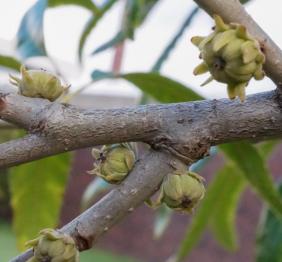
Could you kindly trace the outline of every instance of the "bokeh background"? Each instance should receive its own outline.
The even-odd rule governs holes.
[[[27,11],[36,4],[36,0],[10,0],[0,2],[0,54],[17,58],[32,68],[44,68],[62,75],[63,82],[71,84],[71,92],[78,92],[73,98],[71,102],[83,108],[111,108],[137,105],[144,100],[143,92],[131,83],[121,79],[108,79],[92,82],[91,73],[95,70],[123,73],[138,72],[149,72],[164,49],[196,6],[193,1],[179,0],[160,0],[149,14],[144,23],[135,31],[134,40],[128,40],[119,45],[93,56],[91,52],[114,36],[121,26],[126,1],[120,0],[108,11],[88,37],[82,55],[82,63],[78,58],[78,49],[81,33],[92,14],[89,10],[75,5],[61,6],[47,9],[44,14],[44,23],[42,28],[45,40],[45,45],[48,56],[30,56],[23,59],[23,55],[19,49],[17,35],[22,20]],[[171,213],[167,210],[155,212],[143,204],[118,225],[109,231],[92,250],[82,253],[81,262],[97,261],[102,262],[126,261],[137,262],[163,262],[176,252],[192,216],[181,214]],[[255,248],[257,230],[263,203],[250,188],[245,188],[238,197],[238,205],[234,222],[238,231],[236,246],[231,248],[224,244],[224,239],[217,242],[210,230],[205,230],[198,243],[185,261],[215,262],[220,261],[255,261],[256,247]],[[204,11],[200,10],[195,16],[191,24],[187,27],[161,68],[162,74],[183,84],[207,99],[214,99],[227,97],[225,86],[215,81],[204,87],[200,87],[206,76],[195,77],[192,73],[193,69],[199,62],[198,51],[189,41],[193,35],[208,35],[214,22]],[[70,169],[66,169],[65,186],[62,203],[59,213],[58,225],[63,225],[78,215],[82,210],[102,197],[111,188],[102,181],[87,174],[93,164],[89,148],[73,152]],[[0,192],[0,261],[7,261],[18,253],[16,235],[18,231],[17,226],[11,226],[15,214],[10,204],[13,188],[8,190],[9,178],[9,171],[3,171],[2,188]],[[282,24],[281,2],[273,0],[251,0],[245,6],[249,13],[272,38],[278,45],[282,47],[282,37],[280,28]],[[227,162],[217,149],[213,149],[212,156],[197,164],[193,167],[210,183],[218,172]],[[281,160],[282,148],[277,141],[274,149],[267,159],[270,172],[277,181],[281,175],[282,171]],[[247,95],[274,89],[275,85],[267,77],[261,81],[252,80],[247,89]],[[0,66],[0,85],[8,85],[8,69]],[[40,163],[39,168],[13,171],[13,177],[16,177],[15,173],[30,172],[42,175]],[[32,223],[32,216],[26,216],[25,223]],[[32,20],[31,28],[36,27],[38,21]],[[155,103],[154,99],[146,97],[146,102]],[[96,0],[97,6],[106,1]],[[36,183],[29,186],[34,190]],[[259,260],[264,261],[276,262],[276,260]],[[22,212],[19,207],[17,212]]]

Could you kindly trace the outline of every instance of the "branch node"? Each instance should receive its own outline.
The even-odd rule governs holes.
[[[85,236],[85,235],[80,232],[79,227],[80,223],[78,220],[77,225],[74,230],[74,234],[72,234],[72,236],[74,240],[79,251],[87,250],[91,248],[92,248],[94,241],[94,235]]]
[[[0,111],[4,110],[6,107],[6,96],[8,95],[1,93],[0,96]]]

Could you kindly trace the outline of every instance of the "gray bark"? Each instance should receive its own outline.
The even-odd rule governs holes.
[[[73,106],[54,103],[41,99],[33,99],[13,94],[7,94],[0,100],[1,104],[0,115],[1,119],[17,124],[28,129],[31,134],[19,139],[0,144],[0,168],[12,166],[48,156],[76,149],[98,145],[109,144],[130,141],[141,141],[149,144],[155,149],[163,149],[170,152],[184,161],[196,160],[207,155],[210,146],[243,139],[258,139],[271,138],[280,136],[282,128],[281,106],[279,102],[279,92],[272,91],[249,96],[245,102],[241,104],[238,100],[232,101],[225,99],[161,105],[148,105],[131,108],[127,108],[104,110],[82,110]]]

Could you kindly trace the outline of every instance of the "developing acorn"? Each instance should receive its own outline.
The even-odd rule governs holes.
[[[173,209],[182,211],[190,213],[192,212],[194,208],[204,196],[205,192],[205,188],[203,183],[204,179],[200,176],[193,172],[189,172],[177,171],[172,174],[167,175],[162,184],[160,194],[155,205],[158,206],[162,203],[164,203],[169,207]]]
[[[24,96],[36,98],[43,98],[47,99],[51,101],[55,101],[59,97],[70,87],[68,86],[63,86],[58,78],[54,75],[44,70],[26,70],[24,66],[22,65],[20,70],[22,78],[21,79],[17,77],[10,75],[10,80],[9,78],[10,83],[18,87],[19,87],[19,94]]]
[[[205,73],[209,71],[211,75],[202,85],[206,85],[214,79],[220,82],[227,84],[227,90],[229,98],[232,99],[239,97],[241,101],[245,101],[245,89],[252,77],[253,77],[257,80],[262,80],[265,74],[263,70],[263,64],[265,61],[265,56],[261,50],[259,42],[249,34],[244,26],[236,23],[225,24],[221,17],[217,15],[214,16],[215,24],[214,32],[206,37],[195,36],[191,39],[192,43],[198,47],[200,51],[200,57],[204,61],[194,69],[194,75],[197,75]]]
[[[135,163],[135,154],[128,143],[124,143],[122,144],[118,144],[107,146],[103,146],[101,150],[93,148],[92,151],[92,155],[96,161],[94,164],[94,169],[88,172],[89,174],[93,174],[101,177],[108,182],[114,184],[119,184],[129,173],[132,169]]]
[[[61,262],[79,262],[79,252],[76,247],[74,241],[72,237],[66,234],[61,233],[58,231],[51,229],[45,229],[40,231],[39,237],[33,240],[27,241],[26,245],[33,248],[34,256],[26,262],[40,262],[44,261]]]

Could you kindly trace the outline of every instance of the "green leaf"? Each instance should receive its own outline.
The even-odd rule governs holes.
[[[235,250],[238,246],[237,240],[236,221],[236,213],[239,201],[246,184],[243,176],[241,171],[235,166],[228,163],[220,172],[225,173],[226,182],[224,186],[218,193],[218,200],[214,208],[210,223],[211,228],[218,242],[224,247],[229,250]]]
[[[201,236],[208,224],[209,220],[213,213],[215,205],[221,201],[219,197],[219,192],[225,187],[227,182],[229,178],[228,174],[225,172],[219,172],[214,179],[207,189],[206,194],[204,198],[201,202],[199,207],[196,211],[192,221],[187,230],[184,238],[182,242],[178,251],[176,260],[177,262],[184,261],[184,259],[198,242]]]
[[[127,39],[134,39],[134,34],[137,27],[141,26],[150,12],[159,0],[127,0],[121,28],[115,36],[111,39],[97,48],[92,52],[92,55],[97,54],[110,48],[122,42]]]
[[[0,66],[6,67],[14,70],[18,71],[20,70],[21,62],[14,58],[9,56],[1,55],[0,56]]]
[[[229,181],[220,193],[222,200],[217,203],[219,203],[215,208],[214,213],[211,218],[210,225],[216,238],[221,245],[227,249],[232,251],[236,249],[238,245],[237,241],[236,220],[236,213],[240,198],[241,195],[244,190],[246,185],[245,181],[244,176],[238,166],[227,164],[222,170],[221,172],[225,172],[230,174]],[[278,144],[278,140],[272,140],[260,143],[258,148],[264,160],[268,158],[274,147]]]
[[[170,54],[175,47],[177,43],[183,35],[185,31],[190,25],[196,15],[200,9],[197,7],[195,7],[188,15],[184,22],[181,26],[180,28],[172,39],[168,44],[157,60],[152,68],[152,71],[160,72],[162,66],[164,63],[168,58]]]
[[[65,187],[69,172],[71,155],[68,153],[57,156],[47,158],[10,169],[10,177],[9,182],[11,194],[11,202],[13,210],[13,227],[17,237],[18,248],[23,251],[25,242],[36,237],[38,233],[41,229],[49,227],[53,228],[57,226]]]
[[[82,53],[87,39],[89,35],[107,11],[113,6],[113,4],[117,2],[117,0],[107,0],[103,6],[99,9],[99,12],[96,12],[87,22],[80,37],[79,43],[78,54],[79,60],[81,63],[82,57]]]
[[[159,239],[164,233],[166,229],[167,229],[172,217],[172,210],[166,206],[164,205],[163,205],[155,212],[155,216],[153,228],[153,233],[154,239]]]
[[[274,184],[270,175],[265,166],[264,161],[259,152],[253,145],[247,142],[240,142],[238,143],[232,143],[221,145],[220,147],[227,156],[238,165],[245,177],[249,182],[252,186],[255,191],[263,198],[274,211],[281,215],[282,215],[282,200],[274,186]]]
[[[281,217],[279,217],[269,209],[265,208],[261,215],[261,222],[258,229],[256,244],[256,262],[264,262],[268,261],[275,262],[282,262],[282,221]],[[280,194],[281,199],[282,197],[282,184],[280,184],[279,188]]]
[[[118,32],[113,38],[108,41],[97,48],[92,52],[92,55],[94,55],[102,52],[117,45],[122,42],[126,39],[126,35],[122,32]]]
[[[96,198],[102,193],[109,190],[111,187],[112,186],[103,179],[99,177],[96,177],[95,179],[90,182],[84,191],[82,197],[81,202],[82,210],[85,210],[91,206]]]
[[[131,73],[127,74],[121,75],[121,77],[127,80],[135,85],[144,92],[152,97],[158,101],[163,103],[180,102],[199,100],[201,100],[204,98],[198,94],[191,89],[176,81],[161,75],[157,73]]]
[[[25,14],[21,21],[19,29],[17,33],[17,48],[23,59],[36,56],[46,56],[46,50],[44,41],[43,26],[43,19],[45,10],[48,4],[48,0],[38,0]]]
[[[95,13],[96,11],[97,13],[97,8],[95,4],[91,1],[93,0],[48,0],[48,6],[51,7],[55,7],[63,5],[77,5],[85,8]]]
[[[113,73],[111,72],[107,72],[98,70],[94,70],[91,74],[91,77],[93,81],[97,81],[110,78],[114,78],[115,77]]]
[[[245,4],[251,1],[252,0],[240,0],[241,4]]]
[[[267,159],[271,154],[275,148],[281,141],[279,140],[268,140],[270,141],[266,141],[259,143],[258,148],[259,151],[261,156],[262,156],[264,160],[268,160]]]

